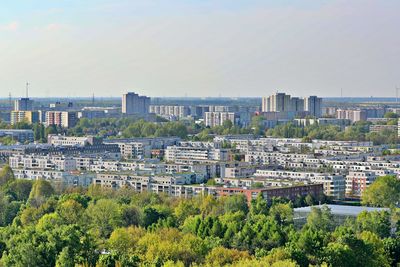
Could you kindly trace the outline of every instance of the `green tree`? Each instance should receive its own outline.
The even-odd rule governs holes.
[[[15,180],[13,171],[9,165],[5,165],[0,172],[0,186],[4,185],[9,182]]]
[[[16,180],[10,182],[5,189],[5,192],[7,192],[7,194],[11,195],[14,200],[19,201],[26,201],[29,197],[30,193],[32,189],[33,183],[31,180],[20,179],[16,179]]]
[[[400,200],[400,180],[397,179],[396,176],[389,175],[385,176],[379,177],[370,185],[362,195],[362,203],[365,205],[369,205],[381,207],[390,207],[394,206],[398,204]]]
[[[63,220],[68,224],[74,224],[79,223],[79,222],[82,218],[84,211],[84,209],[80,203],[72,199],[70,199],[65,201],[58,205],[57,210],[58,213]]]
[[[100,199],[95,203],[91,203],[86,210],[92,226],[97,232],[98,235],[102,238],[108,238],[112,231],[116,228],[122,225],[122,221],[121,214],[118,204],[114,201],[109,199]]]
[[[378,211],[372,212],[362,211],[357,217],[356,222],[356,226],[359,232],[368,231],[373,233],[377,235],[381,238],[389,237],[391,230],[391,224],[389,212],[385,211]]]
[[[384,114],[384,118],[392,119],[393,118],[397,118],[399,117],[398,114],[397,114],[393,112],[387,112]]]
[[[322,208],[315,207],[311,207],[311,212],[309,215],[308,214],[306,227],[313,228],[319,230],[327,231],[331,231],[334,227],[333,217],[330,210],[327,206],[322,206]]]
[[[212,266],[223,266],[237,262],[240,260],[246,259],[250,259],[250,254],[246,251],[240,251],[236,249],[229,249],[222,247],[217,247],[210,251],[206,258],[206,262]]]

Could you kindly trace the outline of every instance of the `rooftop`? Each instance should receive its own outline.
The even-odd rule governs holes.
[[[311,207],[322,208],[323,206],[327,206],[330,209],[332,214],[335,215],[356,216],[362,212],[363,211],[371,212],[378,211],[388,211],[391,209],[387,208],[380,208],[361,206],[336,205],[318,205],[314,206],[311,206],[299,208],[295,208],[293,212],[299,212],[306,213],[311,212]]]

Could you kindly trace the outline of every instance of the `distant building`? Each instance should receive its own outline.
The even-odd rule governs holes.
[[[34,134],[32,130],[25,130],[7,129],[0,129],[0,137],[4,137],[9,136],[21,143],[29,142],[33,142],[34,140]]]
[[[335,116],[336,114],[337,107],[323,107],[322,110],[322,115],[327,116]]]
[[[40,113],[39,111],[20,111],[14,110],[16,111],[11,111],[10,116],[10,121],[12,125],[14,125],[20,122],[25,121],[31,124],[33,123],[37,123],[41,121],[40,118],[41,118]]]
[[[376,124],[378,125],[370,125],[369,127],[369,131],[372,132],[378,133],[383,131],[386,130],[397,131],[398,129],[398,125],[382,125]]]
[[[123,94],[122,101],[122,113],[125,114],[129,115],[138,114],[145,114],[149,113],[150,99],[150,97],[145,96],[141,96],[133,92],[129,92],[125,94]]]
[[[62,103],[58,101],[54,103],[50,103],[49,107],[54,110],[62,111],[66,110],[71,109],[74,107],[73,102],[63,103]]]
[[[210,111],[209,106],[191,106],[189,107],[190,111],[190,115],[197,117],[203,117],[205,112],[209,112]]]
[[[64,128],[68,128],[73,127],[76,125],[77,121],[77,114],[76,112],[68,111],[47,111],[46,114],[46,125],[48,126],[52,125],[59,126]]]
[[[398,136],[400,139],[400,119],[398,119]]]
[[[292,110],[290,109],[291,101],[291,96],[284,93],[274,93],[274,94],[268,97],[263,97],[262,102],[262,111],[265,112],[280,112]]]
[[[360,121],[364,121],[367,119],[367,115],[365,111],[366,110],[356,109],[337,109],[336,114],[336,118],[339,119],[347,119],[354,123],[355,122]]]
[[[35,101],[28,99],[30,98],[22,98],[18,100],[15,100],[14,103],[14,110],[17,111],[32,111],[33,109],[33,102]]]
[[[221,126],[225,123],[224,122],[228,120],[232,122],[233,125],[237,124],[238,120],[238,117],[236,113],[232,112],[205,112],[204,115],[204,119],[205,125],[211,127],[217,126]]]
[[[48,136],[48,144],[50,144],[54,146],[79,146],[96,145],[100,145],[102,144],[102,140],[103,139],[92,136],[79,137],[69,136],[51,134],[49,135]]]
[[[147,144],[145,143],[147,142],[119,142],[118,144],[121,154],[121,156],[127,159],[140,158],[149,158],[151,155],[151,146]]]
[[[229,151],[226,149],[218,149],[202,147],[188,147],[172,146],[168,146],[165,152],[165,160],[168,162],[174,162],[178,160],[212,160],[227,161],[229,158]]]
[[[310,115],[317,117],[321,117],[322,113],[322,98],[315,96],[310,96],[303,99],[296,97],[292,97],[284,93],[275,93],[268,97],[262,97],[262,112],[292,112],[297,113],[306,112]]]
[[[347,119],[326,118],[320,118],[316,119],[312,118],[306,118],[302,119],[294,119],[294,122],[299,126],[307,126],[316,124],[321,125],[335,125],[343,127],[350,125],[351,121]]]
[[[318,118],[321,117],[322,113],[322,98],[320,98],[316,96],[311,96],[304,98],[304,111],[308,111],[310,114],[310,115]]]
[[[238,111],[238,108],[234,106],[218,106],[212,105],[208,107],[208,111],[211,112],[234,112]]]
[[[188,106],[168,105],[150,105],[149,108],[149,112],[152,113],[156,114],[160,116],[165,117],[173,116],[179,119],[186,117],[191,114]]]
[[[120,109],[115,107],[84,107],[83,109],[76,114],[78,114],[78,118],[86,118],[90,119],[101,118],[107,118],[116,117],[120,116]]]
[[[290,100],[290,105],[289,107],[290,111],[299,112],[305,111],[305,102],[304,100],[297,97],[292,97]]]

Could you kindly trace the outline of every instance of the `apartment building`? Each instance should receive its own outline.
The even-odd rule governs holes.
[[[124,158],[129,159],[146,158],[150,158],[151,154],[151,146],[147,144],[144,142],[119,142],[121,143],[116,143],[120,149],[121,155]]]
[[[189,147],[169,146],[165,151],[165,160],[169,162],[174,162],[178,160],[187,160],[185,159],[194,160],[206,160],[227,161],[229,158],[229,150],[225,149],[219,149],[200,147]]]
[[[231,166],[225,167],[224,172],[225,173],[224,177],[229,178],[243,178],[252,176],[256,171],[256,166],[242,166],[239,165],[235,166]]]
[[[284,93],[275,93],[270,96],[262,98],[262,112],[294,112],[296,113],[305,112],[309,115],[317,117],[321,117],[322,113],[322,98],[315,96],[310,96],[303,99],[296,97],[292,97]]]
[[[332,197],[336,199],[343,199],[345,198],[346,190],[346,180],[344,176],[340,175],[316,175],[316,176],[309,178],[312,183],[322,184],[323,186],[325,196],[326,195]]]
[[[49,135],[48,136],[48,144],[50,144],[54,146],[80,146],[82,147],[90,145],[101,145],[102,143],[102,139],[97,137],[91,136],[78,137],[61,135],[51,134]]]
[[[221,125],[223,125],[225,121],[231,121],[233,125],[234,125],[239,123],[239,119],[238,115],[234,112],[205,112],[204,115],[204,122],[207,127],[223,126]]]
[[[14,111],[32,111],[33,109],[33,105],[34,101],[26,97],[27,98],[22,98],[14,101]]]
[[[304,99],[304,111],[307,111],[309,114],[310,115],[318,118],[322,116],[322,98],[320,98],[316,96],[309,96],[305,98]]]
[[[378,133],[386,130],[393,131],[398,131],[398,125],[382,125],[376,124],[374,125],[370,125],[369,127],[369,131],[372,132]]]
[[[14,125],[20,122],[22,122],[24,121],[31,124],[41,122],[41,112],[39,111],[29,111],[15,110],[10,112],[10,121],[11,125]]]
[[[53,170],[29,169],[13,169],[14,174],[15,178],[19,179],[23,179],[34,180],[43,179],[55,182],[59,182],[61,186],[62,185],[66,187],[75,186],[87,187],[91,184],[94,178],[94,174],[88,173],[83,173],[72,171],[69,172]]]
[[[46,126],[50,126],[53,125],[58,126],[64,128],[70,128],[75,126],[77,122],[78,118],[77,113],[73,111],[47,111],[46,114],[45,118],[46,122]]]
[[[367,187],[375,181],[377,177],[373,172],[367,171],[364,171],[360,172],[349,172],[349,173],[346,177],[346,195],[348,196],[361,197],[363,192],[365,191]]]
[[[367,114],[365,110],[359,109],[338,109],[336,112],[336,118],[339,119],[345,119],[349,120],[354,123],[354,122],[361,121],[365,121],[367,118]]]
[[[260,194],[268,201],[275,197],[284,197],[293,200],[300,196],[312,195],[317,198],[323,194],[323,188],[322,184],[299,185],[294,186],[270,188],[253,189],[229,187],[224,187],[206,186],[202,185],[198,186],[192,185],[196,179],[196,178],[193,174],[180,176],[155,176],[151,177],[145,176],[137,176],[118,174],[97,174],[96,178],[93,181],[94,184],[109,188],[119,188],[128,186],[138,192],[150,191],[158,194],[163,193],[171,196],[188,197],[193,197],[200,194],[205,194],[212,195],[217,197],[228,196],[239,194],[244,194],[249,202],[254,199]]]
[[[133,92],[128,92],[128,93],[122,95],[122,113],[128,115],[138,114],[141,115],[149,113],[150,99],[150,97],[145,96],[141,96]]]
[[[76,161],[73,157],[55,156],[48,156],[30,155],[26,155],[23,154],[19,155],[14,155],[9,157],[9,164],[12,169],[31,169],[50,170],[65,171],[69,171],[76,170]]]
[[[175,117],[179,119],[186,117],[190,115],[190,110],[188,106],[168,105],[150,105],[149,108],[149,112],[152,113],[165,117],[166,116],[171,116]]]
[[[29,142],[30,143],[34,141],[34,134],[32,130],[8,129],[0,129],[0,137],[5,137],[9,136],[10,137],[14,140],[16,140],[21,143]]]

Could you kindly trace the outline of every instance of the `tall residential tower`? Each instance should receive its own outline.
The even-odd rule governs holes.
[[[138,114],[148,114],[149,112],[150,101],[150,97],[145,96],[141,96],[133,92],[129,92],[125,94],[123,94],[122,101],[122,113],[125,114],[129,115]]]

